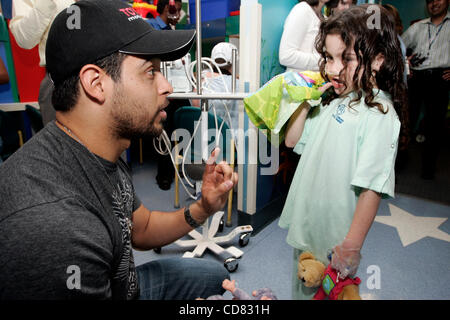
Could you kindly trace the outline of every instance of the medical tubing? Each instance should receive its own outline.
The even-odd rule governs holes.
[[[201,122],[199,118],[199,120],[195,128],[192,136],[190,139],[185,151],[183,155],[182,166],[182,171],[185,178],[188,183],[191,187],[195,187],[194,186],[190,181],[188,177],[185,172],[184,166],[185,160],[189,150],[191,144],[194,138],[199,126]]]
[[[178,171],[177,169],[176,171],[176,166],[175,161],[171,152],[168,152],[175,169],[175,173],[176,173],[178,178],[186,192],[189,196],[191,198],[194,200],[197,200],[197,197],[189,192],[182,179]],[[163,129],[162,135],[161,133],[162,139],[168,149],[171,144],[169,137],[168,137],[166,132]],[[186,180],[188,180],[186,175],[185,174],[183,169],[184,178],[185,176]],[[192,184],[191,187],[194,187]]]
[[[153,138],[153,144],[155,149],[159,154],[164,155],[169,154],[175,169],[176,167],[175,161],[171,152],[171,142],[164,129],[160,136]],[[184,166],[188,152],[199,126],[201,122],[201,116],[197,123],[192,136],[183,155],[182,164],[181,168],[185,179],[189,186],[193,188],[195,187],[186,174]],[[201,62],[206,65],[211,72],[215,73],[210,63],[214,65],[219,73],[223,83],[226,93],[230,93],[220,68],[214,60],[204,57]],[[196,89],[196,80],[193,74],[193,69],[197,62],[196,60],[188,65],[184,62],[184,70],[190,84]],[[219,144],[221,132],[225,122],[223,118],[219,128],[217,119],[216,108],[213,104],[213,109],[215,121],[216,135],[215,143],[217,148]],[[189,192],[180,175],[177,169],[175,171],[183,187],[191,199],[197,200],[197,198]],[[226,104],[220,99],[226,111],[230,124],[231,133],[234,140],[234,132],[230,113]],[[165,143],[166,150],[164,150],[161,141]],[[206,91],[210,89],[205,86]],[[156,139],[159,145],[156,145]],[[205,81],[208,82],[208,81],[205,77]],[[215,91],[210,90],[211,93]]]
[[[179,174],[178,170],[176,170],[176,165],[171,152],[170,151],[171,147],[171,143],[169,137],[168,137],[166,132],[163,130],[162,134],[159,136],[154,138],[153,140],[153,144],[155,149],[158,153],[162,155],[166,155],[169,154],[172,162],[174,166],[176,174],[177,174],[178,178],[183,186],[183,187],[187,193],[193,200],[197,200],[197,198],[188,191],[184,183]],[[194,188],[195,186],[191,183],[187,177],[187,176],[184,171],[184,166],[182,166],[183,172],[184,175],[189,185]],[[164,151],[161,144],[161,141],[163,141],[166,147],[166,150]],[[158,140],[158,147],[155,143],[155,140]]]

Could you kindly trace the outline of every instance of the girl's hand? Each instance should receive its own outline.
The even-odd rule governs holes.
[[[331,87],[332,87],[332,83],[330,82],[328,82],[326,83],[317,89],[322,92],[322,94],[326,91]]]
[[[354,277],[356,274],[361,259],[360,248],[353,242],[349,239],[345,239],[342,244],[335,246],[333,250],[331,265],[338,273],[340,278],[344,280],[347,276],[350,277]]]

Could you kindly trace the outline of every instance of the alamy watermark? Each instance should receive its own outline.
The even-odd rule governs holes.
[[[66,284],[67,288],[70,290],[80,290],[81,288],[81,271],[79,266],[75,265],[71,265],[66,269],[66,273],[70,275],[67,279]]]
[[[81,29],[81,12],[80,7],[76,6],[77,5],[72,5],[67,8],[66,11],[69,15],[69,16],[66,21],[66,25],[69,30],[80,29]]]
[[[381,290],[381,268],[377,265],[369,265],[366,270],[366,272],[369,276],[366,281],[366,285],[367,289],[372,290]],[[69,276],[66,281],[66,285],[69,290],[81,290],[81,268],[77,265],[71,265],[67,267],[66,272]]]
[[[227,152],[220,152],[217,162],[224,161],[228,163],[232,161],[236,165],[260,165],[260,175],[275,175],[278,171],[280,162],[279,155],[279,150],[274,144],[269,142],[263,130],[258,130],[250,129],[245,131],[241,129],[234,130],[228,129],[219,133],[213,128],[207,131],[208,144],[207,147],[207,153],[209,156],[216,147]],[[174,131],[171,138],[172,142],[176,141],[176,145],[172,144],[172,155],[175,160],[178,155],[185,155],[184,160],[184,164],[201,164],[205,159],[202,158],[203,153],[202,136],[199,129],[193,138],[191,132],[185,129],[179,128]],[[232,155],[230,142],[234,137],[235,145],[235,157],[232,159]],[[279,136],[270,132],[270,138],[272,142],[279,141]],[[250,146],[257,146],[257,150],[256,154],[253,153]],[[197,122],[195,122],[194,127],[196,126]]]
[[[377,290],[381,289],[381,270],[379,266],[375,265],[370,265],[369,267],[368,265],[366,272],[369,276],[366,281],[366,285],[369,290]]]
[[[367,21],[367,25],[368,29],[372,30],[373,29],[381,29],[381,16],[380,7],[377,5],[371,5],[367,7],[366,13],[370,14],[370,16]]]

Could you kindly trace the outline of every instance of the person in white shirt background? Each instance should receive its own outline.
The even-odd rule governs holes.
[[[12,17],[9,27],[18,45],[22,48],[27,49],[31,49],[38,45],[39,50],[40,66],[45,67],[46,63],[45,56],[45,50],[48,34],[51,24],[58,13],[76,1],[72,0],[13,0],[12,13]],[[39,96],[38,100],[43,120],[44,125],[49,122],[55,119],[55,111],[52,106],[51,99],[53,85],[47,73],[40,85]]]
[[[320,24],[324,18],[322,14],[322,9],[330,0],[304,0],[292,8],[284,23],[284,28],[279,49],[279,60],[280,64],[287,67],[287,71],[319,71],[319,61],[320,57],[314,46],[315,39],[318,33]]]
[[[283,33],[280,43],[279,54],[280,64],[287,67],[287,71],[318,71],[318,65],[319,57],[314,47],[315,38],[318,32],[320,23],[325,18],[322,14],[322,10],[325,5],[329,16],[336,14],[349,8],[358,2],[354,0],[299,0],[300,3],[293,7],[285,21]]]

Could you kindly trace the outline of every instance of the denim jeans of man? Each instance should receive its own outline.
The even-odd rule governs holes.
[[[207,298],[213,295],[222,295],[225,291],[222,287],[222,281],[229,278],[229,274],[225,268],[221,263],[212,260],[193,258],[169,258],[152,261],[137,267],[137,271],[140,289],[140,300],[193,300],[197,298]]]

